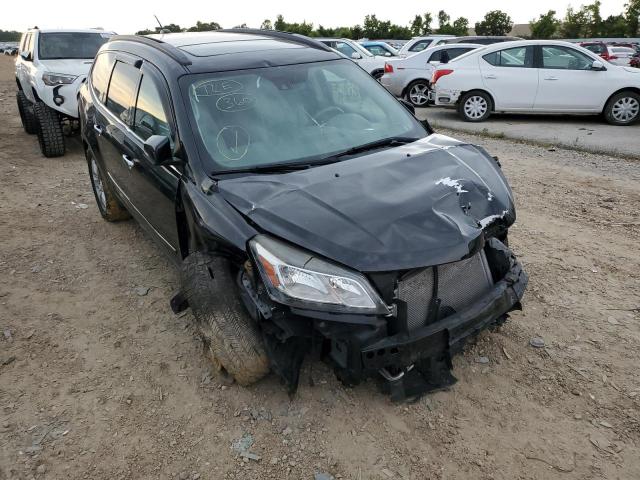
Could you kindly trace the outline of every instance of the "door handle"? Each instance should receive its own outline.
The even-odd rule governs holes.
[[[103,131],[103,130],[102,126],[98,125],[99,124],[94,124],[93,127],[95,131],[98,135],[102,135]]]
[[[497,79],[497,76],[492,74],[489,74],[484,76],[485,79]]]
[[[123,160],[129,169],[132,169],[134,166],[136,162],[127,155],[123,153],[122,158]]]
[[[544,80],[553,81],[559,80],[558,79],[558,77],[545,77]]]

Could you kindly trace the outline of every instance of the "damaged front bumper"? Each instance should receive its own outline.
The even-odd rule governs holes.
[[[286,314],[274,315],[273,320],[289,332],[289,339],[279,342],[273,338],[268,341],[274,367],[295,391],[297,384],[299,364],[291,357],[289,347],[302,354],[298,358],[300,364],[305,354],[315,350],[334,366],[337,375],[346,384],[354,385],[367,378],[382,376],[393,398],[401,399],[453,384],[455,380],[450,373],[452,356],[461,350],[466,340],[491,325],[503,321],[509,311],[518,309],[529,279],[511,251],[494,237],[488,240],[484,248],[489,260],[494,281],[490,289],[474,302],[457,311],[443,314],[420,328],[410,329],[402,326],[401,311],[389,317],[327,314],[292,310]]]

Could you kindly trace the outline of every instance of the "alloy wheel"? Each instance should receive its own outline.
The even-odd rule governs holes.
[[[621,123],[628,123],[634,120],[638,115],[640,111],[640,102],[636,98],[630,97],[622,97],[613,106],[611,112],[611,116],[617,121]]]
[[[428,89],[427,85],[423,84],[416,84],[410,89],[409,94],[409,98],[412,104],[416,106],[422,106],[428,102]]]
[[[474,120],[481,118],[487,113],[489,107],[486,99],[479,95],[475,95],[468,98],[464,105],[464,111],[467,117]]]
[[[106,209],[106,197],[99,169],[96,160],[92,156],[91,161],[91,173],[96,194],[97,197],[103,210]]]

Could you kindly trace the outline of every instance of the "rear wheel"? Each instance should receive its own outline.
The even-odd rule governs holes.
[[[458,112],[462,119],[469,122],[480,122],[486,120],[491,115],[492,105],[491,97],[487,93],[480,91],[473,91],[464,95],[460,100],[458,104]]]
[[[221,367],[241,385],[247,385],[257,382],[269,372],[269,362],[259,329],[245,308],[236,290],[237,284],[229,262],[224,258],[196,251],[184,260],[182,271],[182,282],[185,296],[196,319],[197,325],[210,358],[216,367]]]
[[[429,87],[429,83],[425,80],[416,80],[409,84],[407,88],[406,95],[407,100],[415,107],[426,107],[428,103]]]
[[[40,101],[35,104],[34,109],[35,115],[37,119],[38,125],[37,133],[41,151],[45,157],[54,157],[63,156],[65,152],[65,143],[62,126],[60,121],[59,114],[44,103]]]
[[[381,81],[380,80],[384,74],[384,70],[375,70],[377,71],[373,71],[371,74],[375,80],[376,79],[377,81]]]
[[[92,187],[98,208],[102,217],[106,220],[111,222],[115,221],[124,220],[130,218],[128,211],[123,207],[113,193],[111,185],[108,182],[102,168],[97,161],[91,152],[87,149],[86,155]]]
[[[607,122],[613,125],[625,126],[630,125],[640,120],[640,94],[630,91],[626,91],[615,95],[608,101],[604,111],[604,115]]]
[[[38,123],[34,111],[33,105],[28,99],[22,90],[17,91],[17,102],[19,113],[23,127],[26,133],[31,134],[36,134],[38,130]]]

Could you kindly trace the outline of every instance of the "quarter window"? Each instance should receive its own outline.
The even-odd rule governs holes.
[[[170,137],[170,131],[160,92],[153,80],[149,75],[144,75],[141,82],[136,107],[135,118],[133,128],[134,132],[144,140],[148,139],[151,135],[161,135]]]
[[[409,51],[413,52],[417,52],[421,51],[425,49],[430,45],[432,41],[431,40],[428,40],[424,41],[419,41],[417,42],[409,48]]]
[[[356,50],[346,43],[344,42],[336,42],[336,44],[335,49],[341,53],[349,58],[351,58],[353,53],[356,53]]]
[[[114,68],[109,86],[106,104],[107,108],[122,121],[127,124],[130,122],[133,109],[133,102],[140,76],[139,70],[131,65],[117,61]]]
[[[502,67],[510,67],[531,68],[533,63],[532,47],[516,47],[489,53],[489,54],[483,56],[483,59],[493,66]]]
[[[571,48],[560,46],[542,46],[542,64],[545,69],[583,70],[591,70],[594,60],[588,56]]]
[[[92,69],[91,78],[91,84],[95,93],[99,100],[103,102],[105,97],[114,62],[111,54],[107,53],[102,53],[97,56]]]

